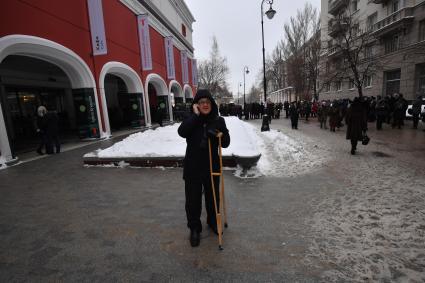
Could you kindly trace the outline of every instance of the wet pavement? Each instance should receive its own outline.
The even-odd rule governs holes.
[[[327,158],[308,171],[300,169],[300,174],[283,177],[262,177],[255,179],[240,179],[233,176],[231,171],[225,171],[225,185],[229,227],[224,233],[224,251],[218,251],[217,237],[205,227],[199,248],[190,248],[184,210],[184,189],[181,169],[160,169],[83,167],[82,154],[113,144],[114,140],[108,140],[8,168],[0,171],[0,282],[22,281],[109,282],[312,282],[403,282],[407,280],[418,282],[425,280],[425,236],[425,180],[424,175],[425,135],[423,131],[386,129],[380,133],[370,129],[371,143],[365,147],[359,145],[359,153],[355,157],[349,154],[350,143],[345,140],[344,129],[336,133],[320,130],[317,123],[300,121],[299,131],[291,130],[288,119],[272,121],[271,128],[278,129],[294,140],[310,145],[315,156],[326,155]],[[260,126],[260,121],[252,121],[253,125]],[[306,154],[305,163],[311,162]]]

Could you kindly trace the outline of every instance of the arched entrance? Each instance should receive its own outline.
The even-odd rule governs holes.
[[[184,117],[184,114],[186,110],[185,103],[185,99],[181,85],[176,81],[174,80],[170,82],[169,86],[169,90],[171,97],[172,101],[173,117],[175,121],[182,121]]]
[[[95,81],[89,68],[83,60],[70,49],[49,40],[32,36],[20,35],[11,35],[0,38],[0,100],[3,116],[0,120],[0,132],[8,133],[0,136],[0,147],[1,155],[7,159],[11,159],[17,152],[26,151],[33,148],[33,125],[35,116],[34,109],[42,104],[46,104],[52,111],[56,111],[61,118],[62,133],[74,133],[76,137],[85,138],[96,138],[101,136],[99,119],[100,115],[97,98],[95,94]]]
[[[159,75],[155,74],[149,74],[146,79],[146,83],[145,87],[149,97],[149,102],[150,114],[152,123],[159,123],[160,120],[165,121],[172,121],[172,114],[171,116],[172,109],[170,95],[167,86],[165,82]]]
[[[129,66],[119,62],[108,62],[103,67],[99,79],[99,86],[103,104],[103,112],[105,119],[106,134],[110,135],[112,131],[126,128],[143,126],[148,124],[146,114],[146,107],[145,98],[143,94],[143,88],[141,80],[137,73]]]
[[[188,84],[184,85],[184,90],[185,102],[188,103],[192,103],[194,95],[193,94],[192,88],[188,85],[186,85]]]

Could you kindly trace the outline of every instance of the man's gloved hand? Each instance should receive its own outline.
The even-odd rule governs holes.
[[[217,129],[209,129],[208,132],[208,136],[211,137],[216,137],[218,138],[223,136],[223,133],[221,132]]]

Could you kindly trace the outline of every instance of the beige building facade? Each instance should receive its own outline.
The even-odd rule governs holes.
[[[335,31],[335,19],[344,12],[358,22],[360,30],[366,31],[371,35],[368,47],[365,52],[377,59],[374,69],[365,77],[363,89],[363,95],[368,96],[389,95],[395,93],[402,93],[407,100],[414,100],[418,94],[425,95],[425,0],[321,0],[321,7],[322,12],[321,19],[322,26],[321,33],[321,38],[323,50],[322,55],[321,74],[325,73],[324,67],[338,60],[344,60],[343,55],[335,50],[335,40],[339,40]],[[353,98],[359,94],[352,82],[348,78],[340,79],[335,78],[322,88],[320,95],[320,100],[327,99]]]

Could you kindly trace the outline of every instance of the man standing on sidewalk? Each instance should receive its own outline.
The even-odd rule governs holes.
[[[216,103],[208,90],[200,89],[196,94],[192,106],[192,112],[189,117],[184,120],[178,129],[178,134],[182,137],[186,139],[187,145],[184,163],[183,179],[185,180],[185,192],[186,200],[185,207],[187,219],[187,225],[190,230],[190,243],[193,248],[200,245],[200,234],[202,231],[202,226],[200,218],[202,209],[202,194],[204,191],[205,197],[205,203],[207,214],[207,223],[212,230],[217,234],[217,225],[214,204],[214,199],[212,190],[208,139],[211,143],[212,163],[213,171],[218,173],[220,165],[218,154],[218,142],[217,133],[222,133],[222,147],[225,148],[229,146],[230,142],[230,135],[223,118],[218,116],[218,108]],[[216,188],[216,202],[219,203],[219,190]],[[214,177],[214,184],[220,184],[219,177]]]

